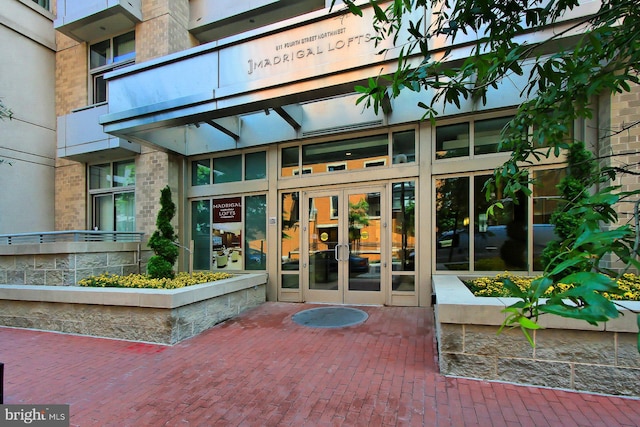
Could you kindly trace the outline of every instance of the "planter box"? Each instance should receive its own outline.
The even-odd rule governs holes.
[[[261,304],[266,301],[266,290],[267,274],[242,274],[229,279],[170,290],[114,288],[69,287],[36,285],[0,285],[0,325],[94,336],[166,344],[173,344],[196,335],[221,322],[235,316],[243,311]]]
[[[531,332],[536,348],[531,347],[520,329],[505,330],[498,336],[497,331],[507,315],[500,311],[516,302],[516,298],[475,297],[458,277],[446,275],[434,275],[433,284],[436,300],[435,310],[440,370],[444,375],[449,375],[618,395],[640,396],[640,355],[637,349],[637,339],[638,329],[636,316],[632,311],[640,312],[640,302],[621,301],[623,316],[595,327],[585,322],[551,315],[541,316],[539,324],[545,328]]]

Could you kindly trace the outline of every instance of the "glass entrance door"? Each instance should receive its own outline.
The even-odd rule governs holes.
[[[302,267],[304,299],[308,302],[316,302],[358,304],[383,304],[385,287],[384,272],[385,244],[383,236],[384,218],[384,187],[368,187],[364,189],[356,189],[309,192],[305,193],[304,204],[307,213],[304,217],[305,224],[303,260]]]

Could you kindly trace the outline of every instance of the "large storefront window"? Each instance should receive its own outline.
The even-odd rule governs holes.
[[[487,271],[540,271],[543,267],[540,261],[540,256],[547,243],[554,238],[553,227],[549,222],[550,217],[558,202],[556,185],[562,176],[563,170],[540,170],[532,172],[534,180],[532,202],[533,214],[529,214],[529,201],[524,194],[519,194],[517,203],[498,194],[494,194],[487,200],[483,187],[490,175],[482,175],[445,178],[435,180],[436,205],[436,270]],[[503,209],[494,208],[493,215],[487,215],[487,208],[497,201],[502,201]]]
[[[252,196],[234,196],[192,201],[191,208],[192,227],[191,232],[194,243],[194,270],[266,270],[267,245],[266,240],[266,195],[254,195]]]
[[[528,243],[527,235],[528,213],[526,196],[520,192],[517,201],[502,198],[502,194],[492,194],[490,200],[486,199],[484,188],[485,182],[492,177],[490,175],[474,176],[474,198],[475,202],[474,211],[474,271],[494,271],[517,270],[522,271],[528,269]],[[487,208],[498,201],[502,202],[504,208],[493,210],[493,215],[487,215]]]
[[[89,191],[91,200],[92,214],[91,228],[103,231],[135,231],[135,162],[131,160],[89,166]]]

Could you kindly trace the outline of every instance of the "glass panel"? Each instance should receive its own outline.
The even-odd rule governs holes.
[[[393,271],[415,271],[415,185],[414,181],[393,183],[392,239],[392,266]]]
[[[338,264],[335,252],[338,241],[338,219],[332,216],[333,205],[331,196],[326,196],[309,199],[309,205],[310,209],[309,216],[309,288],[313,290],[338,290]]]
[[[502,194],[494,194],[491,199],[487,202],[483,188],[484,184],[491,176],[477,176],[474,180],[475,204],[475,220],[474,249],[475,253],[474,262],[474,270],[488,271],[527,270],[528,253],[527,248],[527,202],[525,194],[519,193],[518,205],[511,200],[502,200],[504,209],[494,209],[494,213],[491,217],[486,214],[487,209],[492,203],[502,199]]]
[[[255,153],[249,153],[245,155],[245,180],[266,179],[266,152],[259,152]]]
[[[118,162],[114,163],[114,187],[135,186],[135,161],[127,161],[125,162]]]
[[[106,102],[107,98],[107,86],[106,81],[103,74],[93,76],[93,103],[96,104]]]
[[[90,68],[93,69],[112,63],[110,59],[111,55],[110,49],[111,43],[110,39],[100,42],[90,46]]]
[[[33,0],[35,3],[48,10],[50,10],[50,4],[49,0]]]
[[[299,289],[299,275],[295,274],[282,274],[281,277],[281,288],[286,289]]]
[[[245,253],[245,268],[248,270],[262,270],[266,269],[266,257],[267,253],[266,234],[266,227],[267,221],[266,216],[267,208],[265,195],[258,195],[254,196],[249,196],[245,197],[245,243],[244,247]]]
[[[135,194],[132,192],[123,193],[115,194],[115,203],[116,225],[115,227],[116,231],[128,231],[132,232],[135,231]]]
[[[133,31],[114,38],[114,63],[135,59],[135,32]]]
[[[192,161],[192,186],[207,185],[211,184],[210,183],[211,163],[210,159],[204,159],[200,160]]]
[[[302,157],[303,168],[312,173],[331,172],[345,170],[357,170],[366,168],[368,163],[374,161],[376,162],[388,159],[388,139],[386,134],[376,136],[303,146]]]
[[[438,235],[436,243],[436,270],[469,270],[469,222],[469,177],[459,177],[457,178],[437,179],[435,183],[436,193],[435,201],[436,205],[436,231]]]
[[[379,216],[372,215],[371,206],[379,206],[381,196],[379,192],[361,194],[349,194],[349,215],[348,219],[349,235],[349,279],[348,290],[353,291],[381,291],[381,271],[380,264],[381,242],[381,222]],[[370,199],[373,203],[369,203]]]
[[[234,155],[236,156],[231,156],[213,159],[213,183],[216,184],[220,183],[237,182],[242,180],[242,155]]]
[[[561,201],[561,197],[556,186],[566,174],[564,169],[553,169],[553,170],[534,171],[535,184],[533,187],[533,269],[537,271],[544,270],[540,257],[547,244],[556,238],[554,231],[554,226],[550,223],[551,215],[557,208]]]
[[[474,154],[480,154],[494,153],[498,152],[498,146],[501,136],[502,131],[508,124],[513,117],[509,116],[510,117],[505,117],[479,121],[475,122],[474,127]],[[507,151],[504,147],[501,151]]]
[[[194,242],[193,267],[196,270],[209,270],[211,267],[211,236],[210,232],[211,224],[211,217],[210,200],[192,201],[191,220],[192,227],[191,232],[191,236]]]
[[[445,126],[440,126],[436,128],[436,159],[440,159],[464,156],[469,156],[469,123],[462,123]]]
[[[293,193],[283,193],[281,199],[281,249],[282,253],[281,262],[281,266],[282,270],[299,270],[300,242],[300,229],[299,206],[299,193],[295,192]]]
[[[415,130],[411,130],[407,131],[393,133],[393,164],[410,163],[415,162]]]
[[[300,174],[299,167],[299,147],[295,146],[296,147],[288,147],[282,149],[282,165],[281,176],[292,176]]]
[[[90,189],[100,189],[111,188],[111,164],[102,164],[100,165],[91,165],[89,168],[89,183]]]
[[[102,231],[114,231],[114,213],[113,198],[111,194],[107,195],[95,196],[93,200],[94,210],[94,229]]]
[[[393,275],[392,284],[392,290],[394,291],[407,292],[411,292],[415,291],[415,277],[412,275]]]

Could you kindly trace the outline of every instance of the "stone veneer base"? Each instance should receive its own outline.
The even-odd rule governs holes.
[[[457,276],[435,275],[432,280],[436,297],[435,309],[440,371],[445,375],[458,376],[523,384],[625,396],[640,396],[640,355],[637,348],[638,326],[634,312],[640,312],[640,302],[628,301],[621,302],[624,315],[595,327],[585,322],[548,315],[540,318],[541,329],[532,332],[535,348],[531,347],[519,329],[505,330],[498,336],[498,330],[506,315],[502,310],[518,300],[514,298],[497,298],[475,297]]]
[[[170,290],[111,288],[69,287],[34,285],[0,285],[0,326],[16,327],[172,345],[196,335],[223,321],[231,318],[246,310],[257,306],[266,301],[266,290],[267,274],[241,274],[229,279]]]

